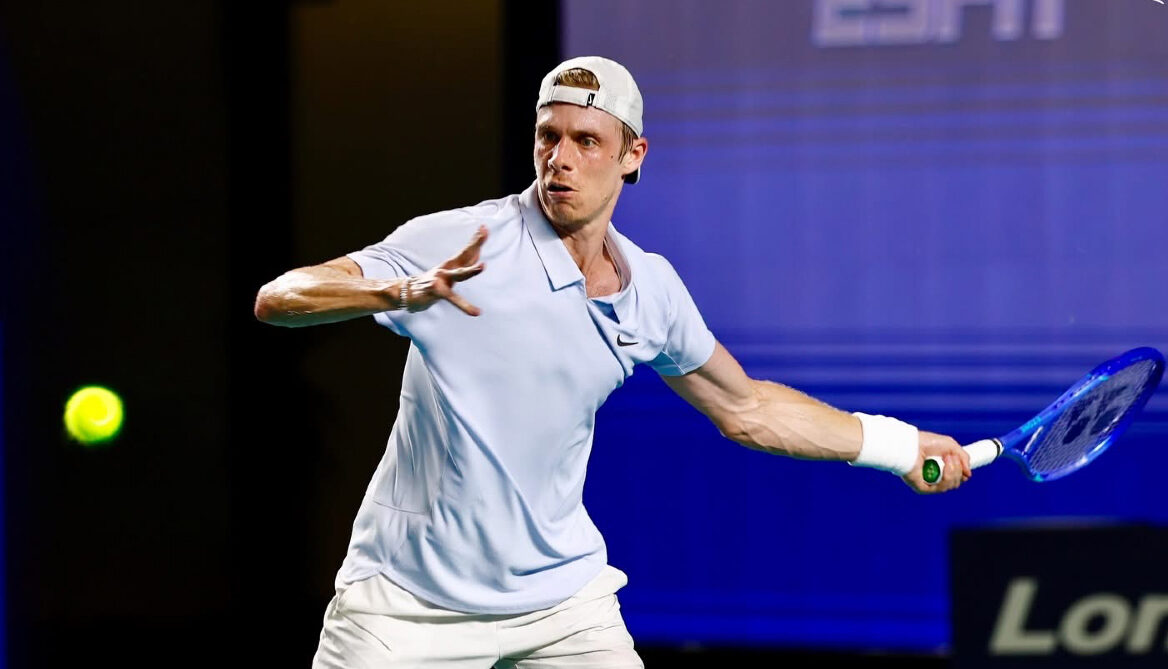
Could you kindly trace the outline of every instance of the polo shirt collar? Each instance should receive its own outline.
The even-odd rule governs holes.
[[[546,218],[538,201],[534,183],[520,195],[522,216],[552,286],[556,290],[583,281],[584,277],[552,225]]]

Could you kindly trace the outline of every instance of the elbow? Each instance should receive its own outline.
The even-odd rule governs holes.
[[[297,270],[292,270],[263,285],[257,292],[253,308],[253,313],[256,319],[263,323],[285,327],[299,327],[312,324],[301,318],[309,313],[310,301],[305,298],[304,291],[312,286],[312,276]]]
[[[716,418],[714,422],[722,436],[744,447],[774,455],[792,455],[791,451],[787,447],[784,440],[770,427],[764,423],[751,419],[749,415],[735,415]]]
[[[253,310],[255,318],[261,322],[266,323],[270,323],[273,314],[273,310],[268,302],[261,296],[257,296]]]
[[[281,324],[279,318],[283,311],[278,299],[269,288],[270,284],[260,289],[257,295],[253,308],[253,312],[256,319],[264,323],[277,325]]]
[[[755,440],[747,423],[738,416],[730,415],[713,417],[713,421],[722,436],[741,445],[751,448],[759,448],[759,444]]]

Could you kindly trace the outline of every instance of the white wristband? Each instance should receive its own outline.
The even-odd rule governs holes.
[[[877,468],[903,476],[912,470],[916,465],[920,452],[918,431],[916,427],[896,419],[880,415],[871,415],[857,412],[852,414],[860,420],[863,432],[863,440],[860,453],[851,465]]]

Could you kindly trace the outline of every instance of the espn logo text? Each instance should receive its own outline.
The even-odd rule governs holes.
[[[969,9],[980,6],[991,11],[991,30],[993,39],[1000,41],[1014,41],[1029,38],[1049,40],[1061,37],[1064,28],[1065,0],[815,0],[812,40],[815,45],[825,47],[882,46],[916,45],[930,43],[953,43],[963,38],[965,14]]]
[[[1041,629],[1032,625],[1030,618],[1038,592],[1038,579],[1029,577],[1018,577],[1008,583],[989,644],[989,654],[995,656],[1025,656],[1052,655],[1061,650],[1072,655],[1094,655],[1115,651],[1136,655],[1165,652],[1168,648],[1168,642],[1160,637],[1164,622],[1168,617],[1168,594],[1145,594],[1134,602],[1119,594],[1104,592],[1087,595],[1072,603],[1063,613],[1056,629]]]

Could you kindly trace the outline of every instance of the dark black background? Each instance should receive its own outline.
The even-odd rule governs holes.
[[[308,666],[356,506],[383,446],[393,412],[405,344],[364,320],[304,331],[262,326],[251,315],[256,289],[288,268],[323,261],[378,239],[407,217],[517,191],[531,181],[530,128],[538,79],[559,60],[556,3],[465,3],[277,2],[114,2],[5,2],[0,9],[0,66],[11,87],[5,93],[3,221],[4,468],[8,667]],[[71,389],[91,381],[115,387],[127,402],[126,428],[113,446],[84,449],[63,435],[60,412]],[[831,658],[827,653],[644,648],[648,666],[818,666]],[[944,659],[842,656],[850,666],[939,666]],[[345,124],[371,107],[385,113],[364,127]],[[385,23],[381,31],[363,29],[362,11]],[[322,80],[335,87],[326,95],[313,95]],[[345,60],[370,44],[368,59]]]

